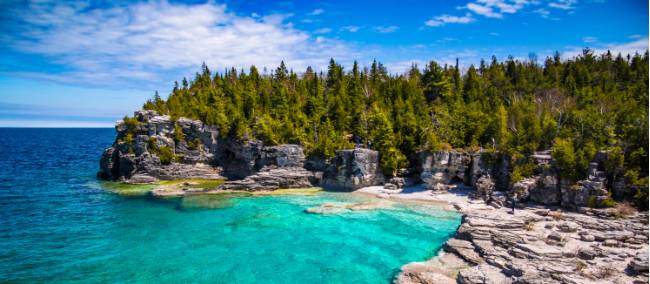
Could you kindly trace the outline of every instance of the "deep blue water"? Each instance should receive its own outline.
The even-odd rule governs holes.
[[[341,193],[323,193],[300,196],[231,197],[217,196],[161,200],[148,198],[117,195],[106,190],[106,184],[95,179],[100,154],[114,139],[114,129],[0,129],[0,282],[175,283],[389,283],[402,264],[432,257],[460,223],[460,215],[431,206],[398,205],[391,208],[326,215],[307,214],[303,210],[327,202],[360,202],[365,198]]]

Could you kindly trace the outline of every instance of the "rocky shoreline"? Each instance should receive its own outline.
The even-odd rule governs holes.
[[[100,163],[99,178],[130,183],[154,183],[163,180],[191,179],[224,180],[219,186],[212,188],[199,188],[195,186],[169,186],[156,188],[151,194],[159,197],[239,191],[267,192],[279,189],[321,187],[330,190],[364,193],[384,198],[448,203],[465,217],[456,235],[447,242],[442,253],[430,261],[405,265],[395,282],[402,283],[648,283],[648,213],[618,208],[601,208],[613,204],[612,196],[622,199],[629,198],[630,187],[614,173],[620,169],[607,167],[608,153],[601,150],[589,166],[588,175],[582,180],[575,182],[560,178],[549,151],[538,152],[530,157],[534,162],[533,176],[513,178],[512,173],[513,161],[508,155],[491,151],[462,152],[452,150],[420,153],[415,168],[402,170],[392,177],[383,176],[379,162],[381,153],[363,148],[339,150],[332,159],[305,156],[302,146],[289,144],[269,146],[255,140],[237,141],[220,134],[218,130],[197,120],[182,118],[176,119],[150,111],[137,111],[132,118],[118,122],[116,126],[117,136],[115,143],[104,151]],[[382,204],[368,204],[350,208],[332,205],[309,209],[309,213],[330,213],[345,210],[365,210]],[[513,200],[519,206],[514,215],[509,213]]]
[[[411,263],[404,266],[394,282],[403,284],[414,283],[648,283],[648,213],[632,211],[627,217],[614,214],[615,209],[599,209],[583,208],[577,213],[558,208],[532,204],[520,204],[513,215],[510,209],[472,197],[474,193],[473,189],[460,186],[445,192],[435,192],[422,187],[393,191],[377,187],[362,188],[361,192],[375,195],[381,198],[400,200],[416,200],[446,204],[463,215],[463,221],[455,236],[447,241],[442,252],[437,256],[428,261]]]

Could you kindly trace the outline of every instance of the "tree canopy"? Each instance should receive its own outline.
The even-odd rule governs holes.
[[[212,73],[205,64],[192,81],[183,77],[181,87],[177,82],[166,101],[157,95],[146,103],[143,108],[178,117],[197,119],[219,127],[221,135],[237,139],[258,139],[268,144],[295,143],[303,145],[308,155],[331,157],[336,150],[360,144],[382,151],[381,166],[388,175],[416,161],[416,152],[453,148],[498,150],[516,157],[525,157],[537,150],[552,149],[561,154],[563,171],[572,178],[584,172],[596,149],[615,149],[631,176],[646,177],[648,170],[648,53],[625,57],[608,53],[597,55],[585,48],[582,55],[563,61],[558,54],[540,63],[533,60],[521,61],[511,57],[500,63],[494,56],[489,64],[482,60],[479,66],[469,66],[465,71],[456,66],[440,65],[433,60],[421,69],[414,65],[404,74],[390,75],[381,63],[374,61],[369,68],[362,68],[355,62],[351,70],[346,70],[332,58],[325,74],[316,72],[310,67],[300,74],[288,69],[283,62],[270,74],[261,74],[254,65],[246,72],[232,68],[222,73]]]

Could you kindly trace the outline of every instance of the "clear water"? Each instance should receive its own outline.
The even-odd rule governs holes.
[[[0,282],[68,282],[101,283],[113,282],[168,283],[389,283],[404,263],[431,258],[460,224],[460,215],[434,207],[401,205],[394,208],[342,213],[337,215],[317,215],[304,213],[305,209],[330,201],[345,202],[358,202],[361,197],[338,193],[326,193],[304,196],[226,197],[220,196],[159,200],[142,197],[127,197],[110,193],[95,178],[99,157],[103,148],[114,140],[113,129],[0,129]]]

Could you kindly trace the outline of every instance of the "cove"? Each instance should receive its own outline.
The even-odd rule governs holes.
[[[229,196],[212,195],[165,199],[116,195],[96,179],[97,158],[103,147],[113,139],[113,129],[0,129],[2,149],[15,153],[0,160],[0,266],[0,275],[4,282],[111,283],[115,282],[148,283],[390,283],[402,265],[414,261],[426,260],[435,255],[444,242],[453,235],[461,220],[460,214],[432,205],[395,203],[388,207],[369,210],[347,211],[329,215],[309,214],[304,210],[326,203],[351,203],[366,202],[369,197],[345,193],[321,192],[307,195]]]

